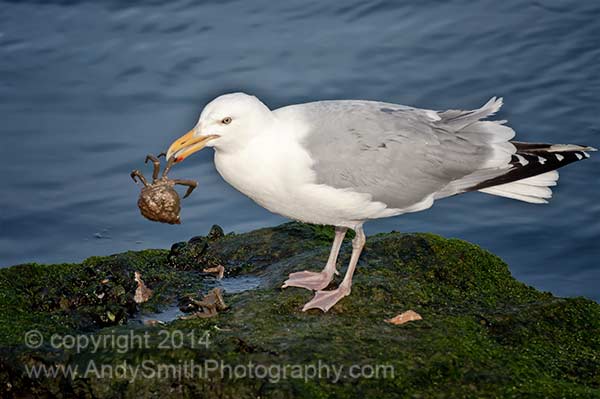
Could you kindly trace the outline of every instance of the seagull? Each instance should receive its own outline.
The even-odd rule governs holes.
[[[592,147],[569,144],[528,143],[511,140],[516,134],[503,120],[485,120],[501,109],[502,98],[492,98],[479,109],[437,111],[376,101],[354,100],[328,100],[291,105],[272,110],[256,97],[243,93],[232,93],[217,97],[204,107],[197,123],[189,132],[172,143],[166,157],[177,164],[204,147],[213,147],[215,167],[226,182],[271,212],[306,223],[335,226],[335,235],[327,263],[321,272],[305,271],[291,273],[282,287],[298,287],[316,291],[314,296],[302,309],[319,309],[325,312],[350,293],[353,275],[366,240],[363,225],[366,221],[429,209],[437,200],[463,193],[476,191],[536,204],[546,203],[552,195],[550,187],[557,184],[558,168],[589,157]],[[337,288],[325,291],[337,273],[336,262],[347,229],[355,230],[351,256],[345,276]]]

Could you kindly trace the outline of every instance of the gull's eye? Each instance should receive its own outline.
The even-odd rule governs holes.
[[[221,123],[226,125],[231,123],[232,122],[232,118],[230,117],[226,117],[221,120]]]

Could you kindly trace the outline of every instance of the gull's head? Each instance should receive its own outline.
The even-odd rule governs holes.
[[[218,97],[205,106],[196,125],[189,132],[172,143],[167,153],[167,159],[174,158],[175,162],[180,162],[189,156],[205,147],[213,147],[217,150],[225,151],[242,147],[265,127],[272,117],[272,114],[268,107],[257,98],[243,93],[224,94]]]

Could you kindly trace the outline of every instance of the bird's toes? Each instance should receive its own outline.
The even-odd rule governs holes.
[[[322,272],[320,273],[305,271],[300,272],[296,272],[290,274],[288,279],[284,282],[281,288],[293,287],[297,287],[312,290],[320,290],[326,287],[331,282],[332,277]]]
[[[316,291],[324,288],[330,283],[326,282],[304,281],[302,281],[287,279],[283,284],[281,288],[294,287],[303,288]]]
[[[326,312],[344,297],[349,294],[349,290],[343,288],[339,288],[334,290],[328,291],[317,291],[314,298],[312,300],[305,304],[302,310],[305,311],[311,309],[319,309]]]
[[[305,271],[295,272],[289,274],[289,279],[303,279],[314,278],[314,277],[319,275],[320,273],[308,271],[306,269]]]

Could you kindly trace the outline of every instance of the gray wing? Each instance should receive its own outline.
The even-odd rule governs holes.
[[[319,183],[372,195],[373,200],[381,201],[391,208],[408,208],[429,197],[439,198],[455,194],[473,183],[499,174],[509,164],[514,147],[507,142],[515,133],[501,122],[479,121],[499,110],[502,102],[493,98],[480,109],[469,111],[452,110],[441,112],[412,108],[393,104],[367,101],[325,101],[300,105],[302,117],[309,125],[310,131],[303,144],[315,161],[314,169]]]

